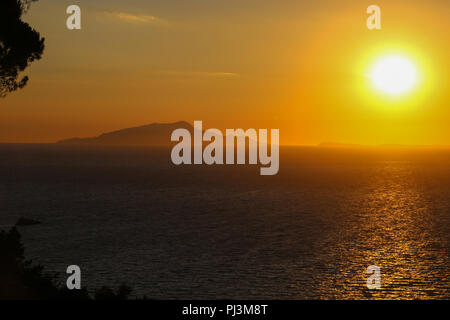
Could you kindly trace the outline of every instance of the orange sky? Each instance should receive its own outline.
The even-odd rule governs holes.
[[[34,4],[24,19],[46,37],[46,49],[42,59],[25,71],[31,77],[28,86],[0,101],[0,142],[49,142],[75,136],[94,136],[106,131],[156,122],[163,122],[203,120],[205,127],[232,128],[279,128],[281,142],[285,144],[315,144],[326,141],[366,144],[387,144],[450,145],[449,42],[449,1],[375,1],[382,8],[382,31],[369,31],[366,27],[365,7],[374,3],[361,1],[279,1],[256,0],[242,1],[167,0],[143,1],[77,1],[83,13],[83,30],[69,32],[65,27],[65,7],[71,3],[53,0],[41,0]],[[394,51],[407,56],[419,69],[420,83],[411,93],[395,98],[383,96],[371,87],[365,73],[378,56]]]

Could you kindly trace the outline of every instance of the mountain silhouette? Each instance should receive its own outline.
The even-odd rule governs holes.
[[[194,129],[190,124],[184,121],[180,121],[173,123],[155,123],[142,126],[123,129],[102,134],[96,137],[86,138],[72,138],[59,141],[56,143],[75,144],[91,144],[114,145],[126,145],[167,146],[172,144],[171,139],[171,135],[173,131],[180,128],[184,128],[193,133]]]

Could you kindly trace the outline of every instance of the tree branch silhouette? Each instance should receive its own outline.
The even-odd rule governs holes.
[[[24,71],[33,61],[41,59],[45,46],[44,44],[45,40],[40,34],[26,23],[21,20],[22,16],[29,8],[32,3],[38,0],[0,0],[0,98],[4,98],[9,93],[25,87],[29,79],[27,75],[20,77],[20,73]]]

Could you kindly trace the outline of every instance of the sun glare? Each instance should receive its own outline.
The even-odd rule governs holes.
[[[374,65],[371,71],[370,76],[376,88],[390,95],[398,95],[403,94],[411,90],[415,85],[417,81],[417,72],[416,68],[411,61],[404,57],[400,56],[388,56],[377,61]]]

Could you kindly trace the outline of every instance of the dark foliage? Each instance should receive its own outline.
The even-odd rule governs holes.
[[[116,291],[114,291],[109,287],[104,286],[95,292],[95,297],[94,295],[95,300],[126,300],[131,293],[132,292],[131,288],[123,284],[118,287]]]
[[[8,232],[0,231],[0,290],[0,299],[40,299],[63,300],[91,300],[92,298],[86,289],[78,290],[68,290],[64,284],[58,283],[57,278],[57,274],[46,274],[43,267],[39,265],[35,265],[30,261],[25,261],[24,256],[24,247],[21,242],[21,236],[16,227],[14,227]],[[127,285],[121,285],[115,290],[108,287],[103,287],[94,293],[94,300],[127,300],[132,290]]]
[[[22,16],[29,8],[31,3],[38,0],[0,0],[0,98],[4,97],[9,93],[22,88],[26,85],[29,79],[27,75],[20,78],[19,74],[27,68],[33,61],[41,59],[44,49],[44,43],[45,39],[35,30],[26,23],[21,20]]]

